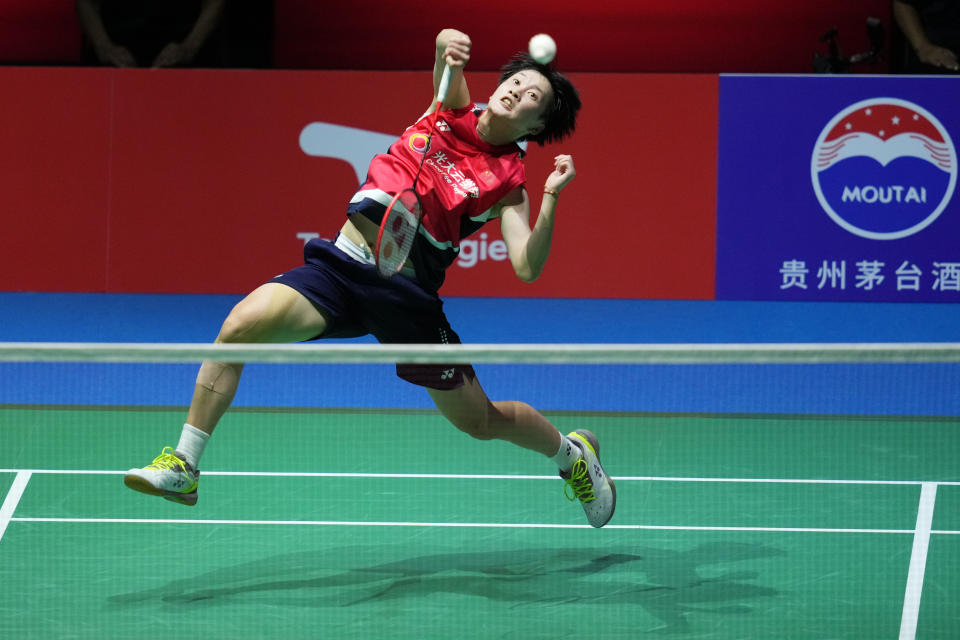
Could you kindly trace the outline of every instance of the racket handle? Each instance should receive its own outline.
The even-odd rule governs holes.
[[[443,71],[439,85],[437,95],[437,111],[440,110],[448,92],[450,81],[452,73],[450,65],[445,65],[444,71]]]

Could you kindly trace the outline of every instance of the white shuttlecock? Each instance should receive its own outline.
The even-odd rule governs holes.
[[[529,42],[529,55],[537,62],[543,64],[547,64],[551,62],[556,54],[557,48],[556,43],[552,37],[544,33],[540,33],[532,37]]]

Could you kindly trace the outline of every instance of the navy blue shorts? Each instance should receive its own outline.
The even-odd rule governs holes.
[[[443,302],[436,293],[428,292],[412,279],[401,275],[386,279],[379,275],[376,266],[362,263],[346,255],[329,240],[312,239],[304,247],[305,264],[270,280],[293,288],[310,300],[327,321],[327,330],[314,338],[350,338],[371,334],[382,344],[460,344],[460,338],[452,329],[443,311]],[[397,376],[414,384],[441,390],[457,388],[476,376],[472,366],[460,364],[397,364]]]

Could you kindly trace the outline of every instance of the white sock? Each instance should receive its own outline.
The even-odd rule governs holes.
[[[187,462],[196,470],[199,462],[210,435],[203,431],[189,424],[185,423],[183,427],[179,443],[176,448],[176,451],[184,456]]]
[[[561,443],[558,452],[552,459],[557,465],[562,472],[569,472],[574,463],[581,455],[580,449],[575,445],[565,436],[561,436]]]

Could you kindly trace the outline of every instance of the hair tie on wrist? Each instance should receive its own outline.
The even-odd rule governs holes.
[[[558,191],[545,187],[544,190],[544,194],[548,194],[553,196],[558,199]]]

